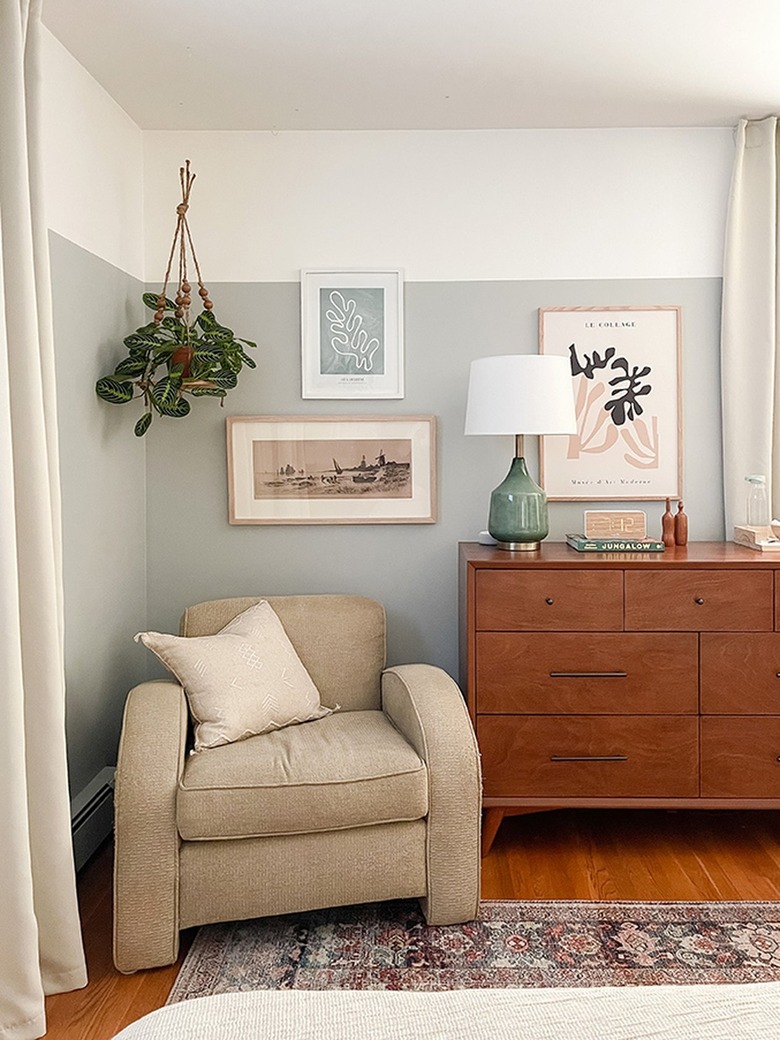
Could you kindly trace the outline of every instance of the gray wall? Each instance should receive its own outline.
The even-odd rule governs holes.
[[[145,318],[140,282],[53,233],[51,244],[63,500],[66,631],[67,723],[72,792],[78,793],[104,765],[114,763],[124,698],[132,684],[159,670],[146,651],[132,642],[133,633],[145,627],[174,631],[184,605],[218,596],[315,592],[355,592],[380,598],[388,610],[390,662],[430,660],[457,674],[457,541],[473,539],[485,525],[490,490],[504,477],[512,455],[512,438],[466,438],[462,431],[469,362],[478,356],[536,349],[539,306],[682,304],[683,310],[684,476],[692,539],[723,538],[720,401],[718,361],[720,281],[700,280],[410,283],[405,286],[407,394],[402,401],[303,401],[300,396],[299,292],[297,283],[223,283],[212,286],[220,320],[259,343],[257,371],[246,371],[223,409],[212,400],[195,401],[192,415],[183,421],[156,419],[149,434],[139,442],[131,430],[141,408],[107,406],[94,395],[95,378],[110,371],[123,352],[122,339]],[[439,520],[435,525],[229,526],[227,519],[225,419],[227,415],[428,414],[437,416]],[[580,527],[583,504],[551,503],[552,539]],[[645,504],[652,523],[661,515],[661,503]]]
[[[473,539],[485,525],[490,490],[504,477],[513,453],[512,438],[464,437],[463,422],[469,363],[476,356],[537,350],[537,309],[541,306],[681,304],[683,309],[683,399],[685,496],[692,540],[723,538],[719,364],[720,280],[688,280],[411,283],[406,284],[406,398],[400,401],[302,401],[300,394],[299,296],[297,283],[224,283],[210,286],[220,320],[259,345],[257,371],[245,371],[222,409],[215,401],[198,401],[187,420],[156,420],[147,438],[148,625],[174,632],[183,606],[200,600],[231,595],[355,592],[381,599],[388,612],[390,662],[429,661],[457,674],[457,541]],[[439,521],[436,525],[230,526],[227,520],[225,417],[229,415],[433,414],[438,418]],[[552,503],[551,538],[581,529],[583,504]],[[646,508],[651,525],[658,526],[662,503],[632,503],[632,508]]]
[[[123,353],[122,339],[143,320],[142,283],[58,235],[50,233],[63,509],[65,616],[66,710],[71,792],[77,795],[102,767],[114,763],[122,710],[128,688],[144,675],[147,664],[143,650],[132,643],[132,635],[143,626],[146,614],[146,544],[145,445],[134,437],[131,409],[114,407],[99,401],[94,392],[95,379],[110,372]]]

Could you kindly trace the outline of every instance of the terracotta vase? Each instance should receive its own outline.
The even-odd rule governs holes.
[[[678,505],[678,510],[674,518],[674,522],[675,544],[679,546],[683,546],[687,545],[688,539],[688,517],[684,511],[684,506],[681,500]]]
[[[675,545],[675,524],[674,517],[671,511],[671,501],[668,497],[666,500],[666,510],[662,516],[661,522],[662,526],[662,539],[664,546],[669,547]]]

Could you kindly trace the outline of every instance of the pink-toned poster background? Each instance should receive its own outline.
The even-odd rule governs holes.
[[[551,500],[650,500],[681,496],[680,316],[679,306],[653,307],[540,309],[540,352],[565,356],[570,359],[578,430],[574,436],[543,436],[540,451],[542,484]]]

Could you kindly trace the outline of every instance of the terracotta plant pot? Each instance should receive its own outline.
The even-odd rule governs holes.
[[[183,365],[182,375],[185,379],[190,377],[190,364],[193,352],[193,347],[188,345],[182,345],[175,350],[171,356],[171,367]]]

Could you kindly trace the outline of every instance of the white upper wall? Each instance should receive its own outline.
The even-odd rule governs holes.
[[[191,223],[205,278],[217,281],[297,281],[301,267],[401,265],[409,280],[720,277],[726,205],[733,155],[732,131],[727,128],[615,129],[569,130],[210,132],[142,131],[51,33],[45,32],[44,77],[45,184],[49,226],[59,234],[134,276],[156,283],[164,273],[179,199],[178,168],[189,157],[198,178],[192,196]]]
[[[731,129],[672,129],[524,130],[486,131],[194,132],[144,132],[145,279],[158,282],[164,273],[179,199],[178,169],[188,157],[197,178],[191,200],[190,224],[205,281],[297,281],[301,267],[403,266],[408,280],[608,279],[721,276],[726,205],[734,150]]]
[[[44,30],[43,112],[45,200],[49,227],[67,239],[135,277],[143,277],[143,144],[141,130],[96,81],[48,31]]]

